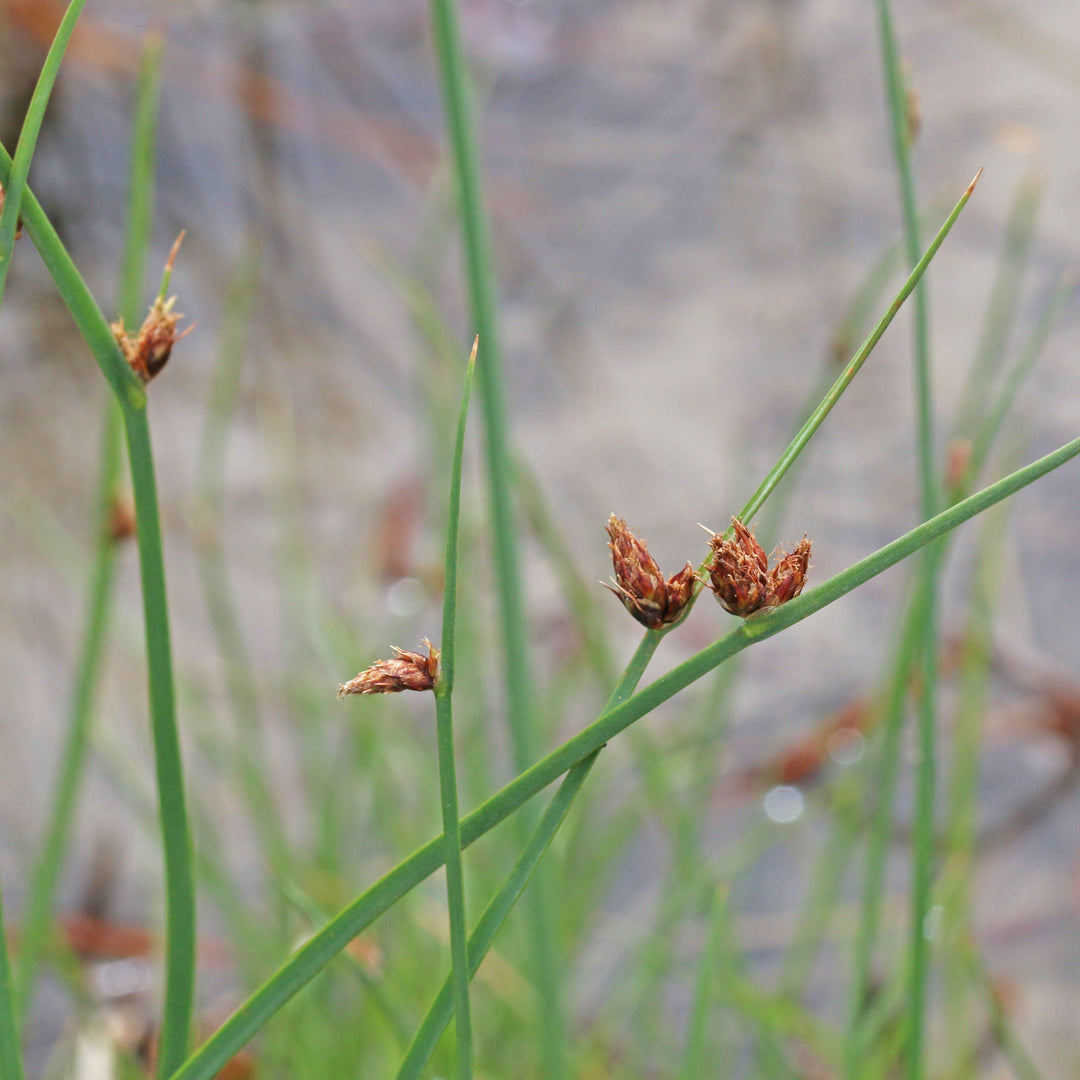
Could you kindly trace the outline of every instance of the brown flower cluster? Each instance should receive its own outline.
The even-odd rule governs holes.
[[[697,580],[693,566],[689,563],[670,579],[665,579],[657,564],[649,553],[645,543],[629,531],[624,520],[612,514],[606,526],[609,537],[615,575],[610,585],[605,584],[621,601],[634,618],[648,628],[654,629],[670,625],[678,620],[692,595]]]
[[[110,325],[113,335],[124,357],[144,385],[162,370],[171,355],[172,346],[194,328],[190,326],[181,333],[177,333],[177,324],[184,316],[174,311],[176,296],[165,300],[163,296],[158,296],[150,307],[149,312],[137,334],[133,336],[126,330],[122,316]],[[185,234],[181,233],[174,244],[166,264],[166,275],[170,274],[175,258]]]
[[[711,534],[710,544],[713,553],[709,566],[710,586],[720,604],[732,614],[745,617],[760,609],[780,605],[799,595],[805,584],[812,544],[805,535],[789,555],[782,550],[772,568],[768,569],[768,558],[751,531],[737,518],[732,518],[734,535],[730,540],[719,534]]]
[[[429,640],[423,639],[428,651],[427,657],[420,653],[406,652],[394,646],[394,659],[378,661],[352,679],[339,687],[338,696],[394,693],[406,690],[424,691],[433,689],[438,679],[440,653]]]

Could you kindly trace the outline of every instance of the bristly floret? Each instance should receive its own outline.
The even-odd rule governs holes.
[[[734,536],[729,539],[720,534],[711,534],[710,544],[713,553],[709,566],[709,584],[720,604],[729,612],[743,618],[762,608],[780,605],[799,595],[805,583],[812,543],[804,536],[791,554],[782,553],[772,569],[768,569],[768,558],[751,531],[737,518],[732,518]]]
[[[423,644],[428,648],[428,655],[404,651],[393,646],[395,656],[391,659],[378,661],[338,688],[338,696],[396,693],[406,690],[421,691],[432,690],[438,680],[440,652],[425,638]]]
[[[177,334],[177,323],[185,316],[174,311],[176,296],[166,299],[159,295],[150,307],[148,314],[138,332],[133,336],[126,329],[122,316],[111,324],[112,333],[126,361],[144,385],[161,371],[169,359],[173,346],[194,328],[190,326]],[[184,236],[183,231],[174,244],[166,264],[166,277],[170,274],[176,256]]]
[[[688,562],[685,567],[669,579],[665,579],[657,564],[648,551],[646,543],[629,530],[624,520],[612,514],[606,526],[615,575],[610,584],[604,583],[620,600],[635,619],[648,628],[655,629],[673,624],[680,618],[693,593],[696,580],[693,566]]]

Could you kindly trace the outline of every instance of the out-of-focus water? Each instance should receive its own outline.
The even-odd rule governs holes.
[[[664,567],[705,554],[697,521],[721,528],[775,458],[820,370],[849,299],[900,228],[872,6],[835,0],[645,3],[475,0],[463,12],[484,106],[483,145],[500,272],[512,431],[590,580],[608,574],[603,524],[612,509],[641,529]],[[463,347],[471,339],[450,235],[439,104],[423,3],[175,4],[154,9],[166,36],[153,274],[180,228],[188,232],[172,285],[196,328],[151,391],[179,670],[214,671],[194,570],[190,504],[210,380],[218,359],[227,290],[257,255],[260,282],[225,475],[231,567],[256,663],[274,664],[281,630],[265,584],[279,573],[266,491],[287,463],[301,483],[307,550],[346,619],[374,629],[394,616],[363,571],[391,490],[431,477],[424,349],[387,265],[422,275],[431,285]],[[944,432],[977,343],[1013,196],[1025,176],[1044,186],[1010,357],[1016,357],[1058,276],[1080,253],[1080,14],[1066,0],[896,4],[896,22],[922,119],[914,157],[926,206],[948,207],[983,166],[978,190],[929,273],[935,392]],[[18,909],[25,853],[41,825],[78,633],[102,386],[24,239],[0,317],[0,470],[6,481],[0,540],[0,678],[5,706],[0,772],[0,847],[6,891]],[[909,319],[903,313],[816,439],[775,541],[813,537],[813,579],[822,581],[917,521]],[[132,81],[147,5],[109,1],[91,5],[55,95],[32,177],[104,308],[112,313],[123,222]],[[995,854],[980,877],[980,924],[994,963],[1021,986],[1020,1026],[1051,1062],[1076,1060],[1076,796],[1071,794],[1028,841]],[[748,657],[749,689],[740,695],[732,760],[751,761],[861,690],[891,644],[893,606],[909,578],[893,571]],[[1008,521],[998,627],[1007,646],[1068,677],[1080,654],[1077,467],[1072,465],[1016,499]],[[1075,437],[1080,424],[1076,305],[1070,305],[1021,397],[997,472]],[[26,4],[9,0],[0,81],[9,111],[43,54]],[[141,718],[137,608],[129,601],[119,622],[133,668],[111,667],[106,699],[135,731]],[[988,764],[989,813],[1047,767],[1036,746],[1016,755],[1007,743]],[[96,775],[79,833],[86,851],[121,811],[110,783]],[[529,582],[538,627],[557,621],[559,600],[548,573]],[[672,655],[703,645],[718,627],[713,611],[688,626]],[[966,570],[952,577],[941,608],[945,628],[966,585]],[[134,553],[120,567],[124,598],[134,601]],[[927,210],[929,232],[945,214]]]

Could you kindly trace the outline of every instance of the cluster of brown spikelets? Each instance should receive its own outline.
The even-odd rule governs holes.
[[[709,574],[707,583],[722,606],[732,614],[745,617],[760,609],[779,605],[799,595],[805,583],[812,543],[804,536],[789,555],[781,551],[770,570],[766,554],[747,527],[738,518],[732,518],[734,533],[732,538],[710,532],[711,555],[705,566]],[[666,580],[644,542],[629,531],[624,521],[613,514],[607,524],[615,575],[609,587],[639,622],[652,629],[674,624],[680,619],[694,592],[698,579],[690,562],[672,578]]]
[[[768,557],[747,527],[737,518],[733,518],[733,538],[710,532],[711,554],[705,565],[709,575],[707,583],[724,609],[743,618],[760,609],[777,606],[799,595],[805,584],[812,544],[805,535],[790,554],[780,551],[770,569]],[[615,575],[607,586],[636,620],[651,630],[674,625],[683,616],[700,580],[690,562],[671,578],[665,578],[643,540],[633,534],[623,520],[612,514],[606,526]],[[439,677],[439,651],[425,638],[428,654],[406,652],[395,647],[393,660],[380,660],[338,688],[338,696],[432,690]]]
[[[162,370],[169,358],[174,344],[190,332],[193,325],[177,334],[177,324],[184,316],[174,311],[176,296],[166,300],[160,295],[155,300],[137,334],[133,335],[126,330],[122,316],[110,325],[113,335],[124,357],[144,385]],[[166,264],[166,272],[170,273],[184,235],[182,231],[174,244]]]

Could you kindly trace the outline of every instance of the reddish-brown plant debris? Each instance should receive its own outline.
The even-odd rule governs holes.
[[[192,326],[177,334],[177,323],[185,316],[174,311],[176,296],[166,299],[159,295],[151,306],[149,312],[137,334],[133,336],[126,330],[122,316],[110,325],[113,335],[125,359],[144,385],[162,370],[169,358],[174,345],[191,331]],[[174,244],[166,264],[166,273],[170,273],[184,235],[182,231]]]
[[[711,534],[712,559],[709,565],[710,585],[720,604],[732,614],[745,617],[762,608],[780,605],[799,595],[804,587],[812,545],[805,535],[790,554],[780,551],[780,556],[772,569],[768,569],[768,558],[751,531],[737,518],[732,518],[734,535],[730,540],[719,534]]]
[[[654,629],[670,625],[678,620],[692,595],[696,581],[694,569],[690,563],[669,579],[665,579],[657,564],[648,551],[646,543],[634,535],[627,527],[625,521],[612,514],[606,526],[609,537],[615,575],[610,584],[604,583],[621,601],[634,618],[646,627]]]
[[[106,526],[109,538],[115,542],[119,542],[130,538],[136,534],[136,519],[134,506],[130,498],[126,495],[114,494],[110,501]]]
[[[378,661],[352,679],[339,687],[338,696],[394,693],[406,690],[424,691],[433,689],[438,679],[440,653],[429,640],[423,639],[429,655],[404,651],[394,646],[395,658]]]

